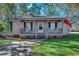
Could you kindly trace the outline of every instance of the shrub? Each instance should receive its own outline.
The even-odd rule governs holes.
[[[0,31],[1,33],[4,29],[3,25],[1,23],[0,25]]]

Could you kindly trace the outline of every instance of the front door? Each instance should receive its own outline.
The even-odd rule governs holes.
[[[43,22],[38,22],[38,33],[43,33]]]

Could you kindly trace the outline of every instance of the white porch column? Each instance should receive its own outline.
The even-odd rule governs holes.
[[[37,31],[36,29],[35,38],[36,40],[37,38]]]
[[[47,27],[45,31],[46,33],[46,39],[48,39],[48,38]]]
[[[36,40],[37,38],[37,28],[38,30],[37,25],[37,21],[36,23],[33,19],[33,23],[34,27],[33,25],[34,29],[33,27],[35,33],[34,34]]]
[[[48,39],[48,20],[45,24],[45,38]]]

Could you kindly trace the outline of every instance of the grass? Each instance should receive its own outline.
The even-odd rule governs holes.
[[[32,48],[31,53],[32,56],[79,56],[79,34],[72,34],[68,35],[68,38],[58,39],[51,39],[45,40],[47,39],[41,40],[40,41],[35,43]],[[3,39],[1,40],[0,41],[0,45],[7,44],[9,44],[18,40],[7,40]]]
[[[15,40],[8,40],[2,39],[4,40],[0,40],[0,45],[9,44],[13,42],[15,42]]]
[[[34,56],[78,56],[79,54],[79,34],[71,34],[67,36],[69,37],[67,38],[59,39],[55,39],[51,40],[53,39],[45,40],[41,40],[41,41],[34,44],[32,48],[31,55]]]
[[[9,39],[0,39],[0,45],[11,44],[13,42],[21,42],[26,41],[26,40],[18,38],[15,38],[11,40]],[[28,41],[29,41],[29,40],[28,39]]]

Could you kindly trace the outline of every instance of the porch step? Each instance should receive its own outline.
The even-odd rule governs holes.
[[[36,37],[34,36],[20,36],[20,38],[25,39],[34,39]]]
[[[19,35],[12,35],[13,38],[19,38]]]
[[[48,36],[48,39],[59,38],[65,38],[65,36]]]

